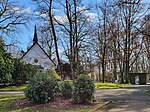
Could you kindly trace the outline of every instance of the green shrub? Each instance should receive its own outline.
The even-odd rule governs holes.
[[[68,80],[66,80],[62,82],[61,85],[61,93],[63,97],[68,99],[72,97],[73,85],[72,81]]]
[[[58,81],[62,80],[61,79],[61,78],[56,72],[54,69],[50,69],[48,70],[47,71],[47,72],[50,76],[54,78]]]
[[[50,101],[52,101],[54,98],[57,92],[58,88],[58,84],[56,80],[48,75],[48,74],[43,73],[39,73],[35,75],[34,74],[33,78],[30,79],[29,84],[29,85],[25,91],[25,96],[35,103],[44,103]]]
[[[31,80],[29,79],[31,78],[36,74],[41,72],[43,72],[34,66],[30,64],[26,64],[25,67],[26,65],[26,71],[27,77],[27,81]]]
[[[26,67],[25,63],[20,61],[19,59],[15,59],[14,62],[14,69],[12,73],[12,84],[19,85],[26,83],[27,79],[27,74]]]
[[[38,73],[38,70],[33,66],[29,64],[24,63],[26,62],[21,61],[18,59],[14,59],[14,68],[12,74],[12,84],[19,85],[25,84],[29,79],[31,77],[35,74],[36,74],[37,71]]]
[[[78,76],[74,84],[73,97],[73,102],[76,103],[90,103],[91,101],[94,97],[94,83],[90,78],[89,76],[83,74],[79,76]]]
[[[10,54],[4,49],[5,45],[3,42],[2,38],[0,36],[0,42],[1,40],[0,45],[0,84],[4,84],[5,85],[11,82],[11,78],[12,78],[11,74],[13,70],[13,61]]]

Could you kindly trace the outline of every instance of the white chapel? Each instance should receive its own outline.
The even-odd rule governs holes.
[[[33,40],[33,44],[21,58],[21,60],[26,62],[27,63],[31,64],[41,69],[46,70],[50,68],[55,68],[54,64],[47,54],[38,42],[36,27],[35,25],[34,37]]]

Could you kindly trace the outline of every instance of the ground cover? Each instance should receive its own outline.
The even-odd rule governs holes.
[[[100,108],[106,104],[107,104],[107,102],[101,101],[95,102],[97,103],[85,104],[72,104],[70,100],[65,99],[57,97],[54,102],[51,102],[43,104],[35,104],[26,99],[23,95],[0,95],[0,112],[94,112],[95,110]]]
[[[113,89],[122,88],[126,88],[131,86],[131,84],[125,84],[111,83],[106,83],[96,82],[95,84],[95,88],[98,89]]]
[[[95,88],[98,89],[107,89],[120,88],[126,88],[131,86],[131,84],[124,84],[110,83],[106,83],[96,82],[95,84]],[[24,85],[18,86],[10,86],[2,88],[0,88],[0,91],[23,91],[27,86],[25,83]]]
[[[0,88],[0,91],[22,91],[26,89],[27,85],[28,84],[23,84],[25,85],[17,86],[11,86]]]

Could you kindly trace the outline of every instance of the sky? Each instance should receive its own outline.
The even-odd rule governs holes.
[[[15,38],[5,37],[4,38],[6,41],[8,43],[12,41],[16,41],[15,42],[17,41],[17,44],[16,44],[19,49],[22,50],[26,51],[28,46],[32,44],[32,42],[34,31],[34,26],[39,24],[41,22],[36,20],[38,19],[35,19],[33,16],[30,22],[27,27],[20,26],[19,31],[19,33],[15,35]],[[34,9],[36,9],[36,5],[31,1],[33,0],[18,0],[18,6],[24,6],[24,9],[29,13],[33,14],[37,14],[37,11]],[[88,5],[93,3],[93,1],[101,2],[100,1],[102,0],[84,0],[84,4]],[[143,2],[148,3],[150,3],[150,0],[143,0]],[[94,13],[90,13],[90,12],[87,14],[92,14]],[[106,0],[109,1],[111,0]]]
[[[32,44],[32,42],[34,31],[34,27],[35,25],[39,25],[40,22],[35,19],[34,16],[33,16],[31,20],[30,19],[30,23],[26,26],[28,27],[19,26],[19,33],[15,34],[14,37],[16,38],[11,37],[11,38],[6,36],[4,37],[3,37],[6,42],[7,43],[11,43],[13,40],[13,42],[17,42],[17,44],[14,44],[21,50],[22,50],[26,51],[28,46]],[[19,6],[23,6],[26,11],[34,15],[34,14],[38,14],[38,12],[36,10],[36,5],[33,1],[32,3],[32,0],[18,0],[17,5]],[[84,0],[85,5],[86,4],[88,4],[92,3],[92,0]]]
[[[5,35],[4,37],[3,35],[3,37],[7,44],[12,43],[10,42],[16,43],[15,45],[15,47],[16,45],[19,50],[23,50],[26,51],[28,44],[29,46],[33,37],[34,26],[36,25],[36,22],[32,20],[30,20],[30,21],[27,25],[27,27],[20,25],[22,26],[19,26],[17,31],[19,31],[13,35],[14,36],[9,37]],[[18,7],[22,7],[23,5],[24,9],[22,9],[28,13],[26,14],[34,13],[35,7],[35,6],[31,0],[18,0],[17,5]]]

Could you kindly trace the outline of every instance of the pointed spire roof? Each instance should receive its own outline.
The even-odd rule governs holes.
[[[37,35],[36,24],[35,27],[34,34],[33,43],[37,43],[38,41]]]

